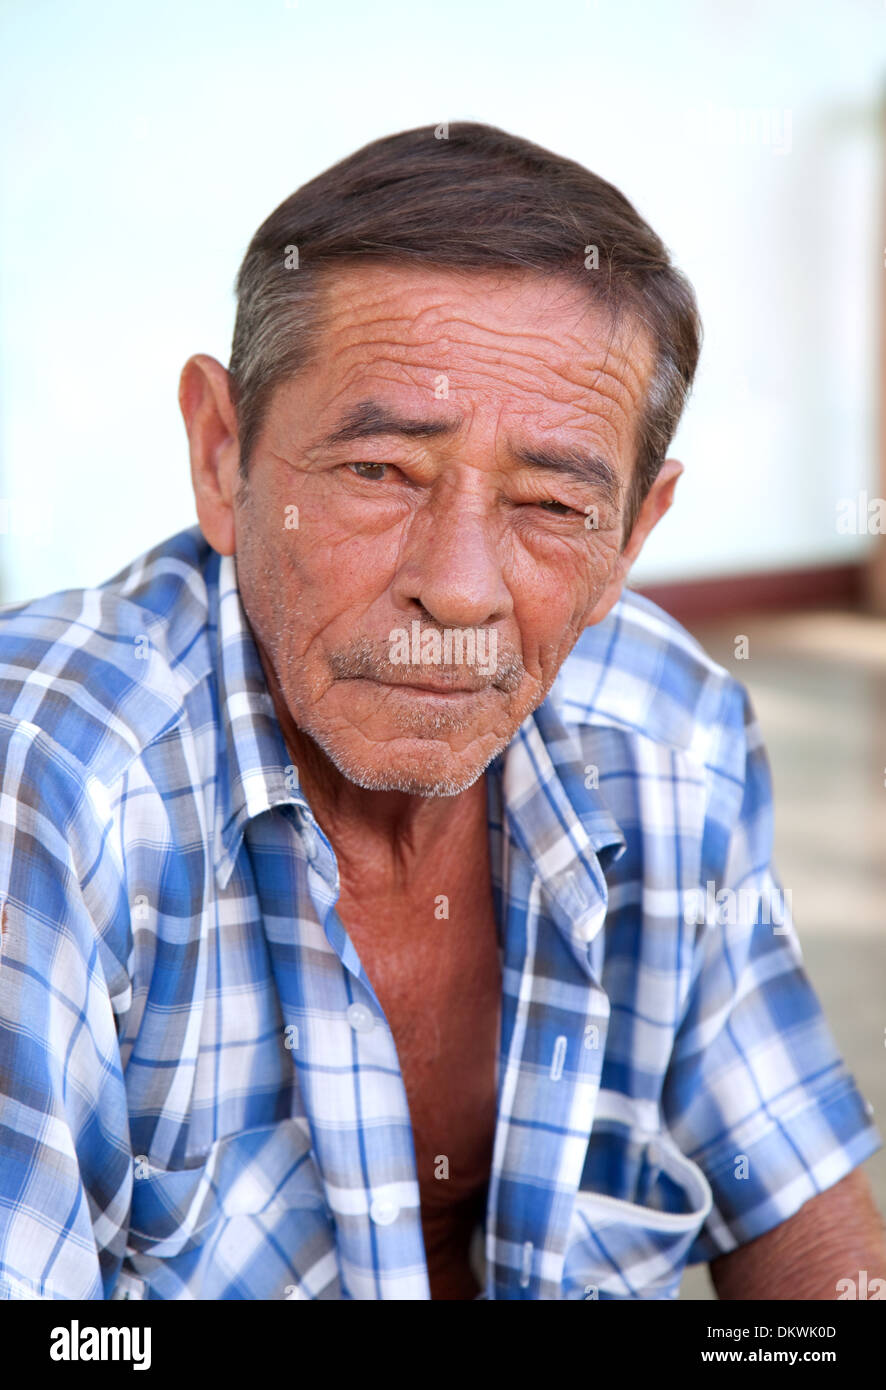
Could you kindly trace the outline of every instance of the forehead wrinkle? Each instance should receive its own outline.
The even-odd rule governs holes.
[[[379,325],[405,324],[407,330],[402,345],[433,346],[434,338],[447,337],[453,332],[458,342],[460,332],[468,330],[471,335],[485,336],[508,342],[522,339],[544,341],[556,349],[559,361],[566,361],[562,352],[563,328],[556,320],[563,311],[560,307],[534,305],[532,311],[537,318],[551,321],[550,327],[527,324],[498,324],[467,317],[455,304],[430,303],[411,309],[407,307],[402,313],[390,312],[390,293],[381,292],[376,296],[368,297],[368,307],[384,306],[386,313],[359,317],[361,306],[346,302],[328,317],[328,331],[348,334],[348,338],[362,338],[366,329]],[[484,308],[494,313],[492,296],[488,290],[475,295],[480,304],[479,315]],[[577,302],[574,316],[577,323],[587,319],[590,305]],[[432,337],[421,336],[419,330],[431,319]],[[579,347],[587,352],[587,343],[578,342]],[[481,346],[474,340],[470,346]],[[500,350],[500,342],[496,342],[496,350]]]
[[[543,402],[563,405],[573,403],[589,393],[599,395],[624,412],[623,398],[637,399],[640,393],[632,383],[626,383],[604,365],[585,369],[593,372],[593,381],[581,380],[574,365],[568,372],[566,362],[555,365],[544,359],[515,349],[506,368],[510,375],[509,385],[528,394],[540,396]],[[433,344],[417,344],[418,352],[429,359],[425,362],[416,361],[413,355],[417,349],[401,343],[376,341],[371,346],[381,350],[371,365],[373,371],[382,376],[384,363],[400,372],[439,371],[445,366],[451,383],[462,375],[488,382],[501,390],[501,372],[490,369],[503,367],[501,351],[480,348],[475,361],[451,363],[433,355]],[[348,384],[366,369],[365,355],[359,361],[342,364]],[[340,344],[333,355],[337,358],[366,348],[363,341],[346,346]],[[428,386],[413,377],[413,383],[423,392]],[[639,386],[640,372],[632,371],[634,376]]]
[[[538,318],[552,323],[548,326],[482,323],[465,317],[456,304],[426,303],[418,308],[407,307],[401,312],[391,312],[390,290],[384,287],[374,294],[367,294],[364,285],[362,298],[369,309],[383,305],[385,312],[355,320],[362,306],[346,301],[327,319],[329,329],[348,340],[365,338],[365,330],[376,325],[406,324],[406,334],[377,340],[392,346],[399,342],[420,347],[433,345],[434,339],[418,338],[415,329],[427,319],[433,319],[437,337],[446,336],[450,328],[467,328],[478,334],[509,342],[519,339],[546,341],[557,350],[556,368],[564,372],[574,357],[563,352],[563,342],[566,335],[574,342],[578,355],[588,356],[588,340],[575,330],[583,323],[590,328],[592,337],[602,338],[605,330],[604,363],[614,352],[629,371],[635,371],[636,354],[630,351],[637,339],[649,339],[644,325],[630,314],[630,336],[623,325],[612,322],[592,299],[574,301],[574,325],[565,331],[556,318],[563,315],[563,302],[574,292],[568,284],[555,305],[533,304],[532,312]],[[473,292],[482,305],[494,308],[492,292],[485,290]],[[417,289],[414,284],[400,291],[405,295]]]
[[[633,394],[640,395],[650,355],[649,335],[643,324],[630,315],[630,333],[621,325],[604,319],[605,312],[590,300],[577,304],[574,327],[565,333],[555,320],[550,329],[527,325],[500,327],[494,324],[478,324],[457,313],[439,321],[445,337],[450,325],[465,325],[483,335],[504,340],[505,350],[535,359],[549,371],[568,377],[577,357],[586,359],[600,350],[594,339],[603,337],[602,329],[608,329],[601,365],[591,370],[606,372],[609,359],[614,357],[617,370],[608,374],[618,381],[617,371],[636,379]],[[535,308],[538,318],[554,320],[563,312],[560,306]],[[556,355],[553,361],[544,353],[533,352],[530,345],[534,340],[555,348]],[[422,310],[411,323],[415,324],[429,314],[441,315],[444,311],[435,304]],[[575,345],[575,355],[564,351],[564,340],[571,340]],[[589,339],[578,331],[583,324],[590,328],[591,350],[589,355]],[[472,342],[470,346],[482,351],[485,345],[480,342]],[[497,342],[492,350],[501,352],[501,343]],[[633,351],[634,344],[639,342],[640,352]],[[565,286],[564,299],[571,287]]]
[[[555,324],[548,328],[522,322],[518,324],[508,323],[499,324],[466,317],[463,313],[449,309],[444,311],[440,306],[426,306],[410,322],[417,326],[423,319],[431,317],[438,336],[448,336],[453,329],[458,336],[459,330],[467,329],[469,333],[505,340],[505,344],[522,339],[529,341],[538,340],[548,343],[560,352],[562,345],[561,327]],[[545,317],[543,313],[537,310],[537,318]]]
[[[398,321],[407,325],[403,335],[367,336],[364,330],[369,324],[348,322],[330,354],[339,356],[350,351],[386,351],[400,360],[409,355],[419,355],[429,359],[431,363],[440,363],[442,355],[450,359],[455,353],[482,361],[502,362],[502,358],[526,359],[550,373],[562,373],[568,362],[562,351],[562,346],[553,335],[530,331],[469,325],[473,331],[466,335],[460,330],[467,322],[451,318],[437,322],[432,333],[420,333],[418,320],[404,316]],[[544,343],[556,348],[557,356],[554,362],[541,347],[533,351],[533,345]],[[395,321],[389,319],[384,321],[387,329]]]
[[[557,342],[557,359],[553,362],[541,352],[533,352],[525,341],[517,343],[515,334],[497,330],[494,335],[501,340],[494,345],[478,341],[453,343],[442,330],[437,336],[446,339],[444,354],[449,357],[454,349],[462,348],[476,357],[477,364],[501,365],[503,355],[511,360],[509,370],[529,377],[530,387],[537,384],[539,369],[549,380],[548,396],[556,400],[569,400],[571,392],[564,392],[557,382],[569,382],[581,391],[594,390],[616,402],[619,394],[627,394],[636,401],[642,394],[645,362],[639,360],[639,355],[612,351],[611,343],[603,352],[601,362],[585,341],[576,343],[578,351],[574,356],[563,353],[561,343]],[[358,325],[348,324],[350,331],[346,340],[332,345],[331,357],[340,357],[353,351],[365,352],[367,346],[401,366],[426,366],[428,370],[442,367],[438,344],[434,339],[376,338],[367,343]],[[417,354],[428,359],[426,364],[407,362],[410,354]],[[472,369],[466,363],[450,365],[450,372]],[[555,341],[542,333],[527,335],[536,340]],[[581,379],[579,372],[594,376],[592,383]],[[608,366],[613,357],[615,370]],[[610,389],[600,383],[612,382]]]
[[[406,323],[408,330],[402,345],[431,346],[427,339],[418,342],[414,328],[431,316],[440,322],[439,336],[445,336],[447,325],[467,325],[471,330],[500,339],[534,338],[547,340],[559,350],[555,369],[567,374],[572,356],[562,352],[564,329],[556,320],[575,308],[573,327],[566,331],[581,355],[588,354],[588,342],[575,331],[583,322],[589,326],[593,338],[608,333],[604,354],[604,363],[615,350],[628,373],[642,375],[635,364],[639,356],[631,350],[636,339],[645,340],[648,357],[649,333],[634,313],[627,313],[628,328],[613,319],[606,309],[565,279],[554,303],[534,302],[530,311],[538,319],[553,323],[552,327],[497,325],[467,319],[454,303],[440,303],[441,283],[444,302],[450,292],[449,285],[454,283],[458,297],[470,296],[494,313],[497,295],[514,290],[506,295],[509,305],[539,278],[537,272],[522,271],[516,266],[512,274],[480,276],[479,284],[455,270],[439,267],[417,267],[413,272],[390,266],[360,266],[340,271],[340,278],[327,287],[328,326],[340,334],[365,336],[365,329],[373,325]],[[391,313],[392,281],[395,294],[425,298],[436,293],[438,301]],[[355,315],[367,307],[384,306],[386,312],[355,322]],[[349,301],[345,296],[356,275],[358,292]]]
[[[445,313],[467,297],[487,307],[504,296],[509,306],[530,288],[540,289],[542,282],[538,273],[517,267],[468,271],[459,268],[418,264],[408,267],[401,265],[362,265],[341,269],[321,290],[328,315],[353,313],[363,303],[371,307],[378,304],[389,305],[396,297],[428,300],[421,309],[410,308],[405,314],[411,321],[420,314]],[[544,284],[549,288],[552,281],[548,277]]]

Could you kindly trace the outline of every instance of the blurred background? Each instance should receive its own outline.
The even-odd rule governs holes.
[[[0,604],[102,581],[159,540],[196,521],[176,385],[185,358],[200,350],[228,363],[237,268],[255,227],[298,185],[367,141],[403,128],[458,119],[486,120],[578,160],[618,186],[659,233],[696,288],[706,332],[698,378],[672,453],[685,464],[674,508],[649,541],[630,581],[675,615],[750,689],[769,747],[776,792],[776,867],[790,892],[808,968],[845,1056],[886,1134],[886,934],[886,540],[886,435],[881,418],[886,261],[884,102],[886,7],[882,0],[842,0],[840,6],[791,0],[549,0],[542,8],[528,0],[376,0],[191,0],[132,7],[78,0],[3,0],[0,28]],[[886,1213],[886,1153],[865,1164]],[[710,1297],[706,1270],[688,1272],[681,1297]]]

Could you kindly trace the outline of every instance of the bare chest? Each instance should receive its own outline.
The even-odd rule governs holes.
[[[444,884],[430,874],[427,889],[368,905],[343,888],[337,909],[355,944],[393,1034],[409,1105],[422,1210],[422,1225],[433,1298],[472,1298],[478,1287],[468,1265],[468,1251],[474,1223],[483,1219],[496,1122],[496,1066],[500,1028],[501,972],[490,880],[460,882],[451,874]]]

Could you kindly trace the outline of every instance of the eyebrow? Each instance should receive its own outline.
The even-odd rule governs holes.
[[[404,416],[373,400],[365,400],[350,408],[339,426],[313,446],[320,449],[333,447],[342,443],[380,435],[389,435],[410,438],[430,438],[455,433],[462,423],[459,417],[441,417],[420,419]],[[619,506],[622,488],[618,475],[606,459],[599,454],[587,452],[572,446],[541,445],[512,448],[513,455],[529,467],[568,475],[601,491],[612,506]]]
[[[571,447],[550,445],[530,448],[517,448],[513,450],[516,457],[529,466],[571,476],[583,483],[596,487],[604,496],[611,506],[618,507],[621,499],[622,487],[617,474],[604,457]]]
[[[405,417],[374,401],[368,400],[359,403],[348,411],[341,425],[319,442],[318,447],[330,447],[343,442],[378,435],[400,435],[412,438],[425,438],[455,432],[461,422],[456,416],[422,420]]]

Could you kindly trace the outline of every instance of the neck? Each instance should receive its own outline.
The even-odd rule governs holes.
[[[454,796],[428,797],[401,792],[364,789],[342,774],[316,742],[296,725],[284,699],[271,664],[259,649],[275,710],[293,764],[298,768],[299,784],[316,819],[341,860],[359,865],[363,873],[373,863],[384,876],[406,882],[418,868],[423,870],[442,845],[475,834],[477,827],[486,823],[486,779],[484,774],[465,791]]]

